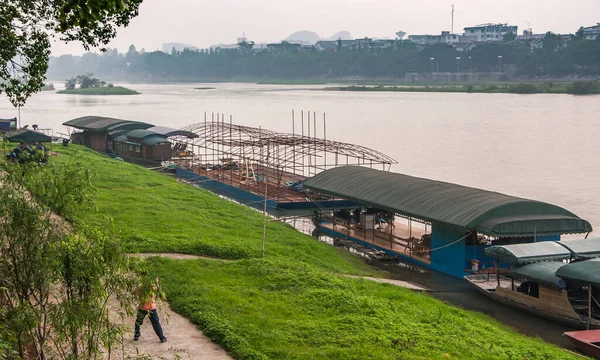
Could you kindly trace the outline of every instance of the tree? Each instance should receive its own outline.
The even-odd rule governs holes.
[[[65,88],[69,90],[71,90],[75,88],[77,84],[77,78],[75,77],[74,77],[67,79],[65,82]]]
[[[116,28],[123,26],[127,26],[132,18],[138,15],[139,6],[143,0],[90,0],[86,1],[68,0],[26,0],[22,1],[0,0],[0,81],[1,79],[0,92],[4,91],[14,106],[23,105],[30,96],[42,88],[48,66],[51,40],[55,39],[66,42],[79,41],[87,51],[92,47],[104,46],[116,35]]]
[[[123,329],[112,321],[108,311],[108,300],[114,297],[129,313],[134,299],[133,291],[140,279],[133,272],[140,264],[126,256],[110,223],[87,218],[94,208],[91,196],[90,173],[79,164],[72,163],[60,166],[7,165],[0,178],[0,250],[0,322],[0,351],[7,347],[1,342],[8,340],[8,346],[16,351],[20,358],[52,359],[95,359],[103,352],[109,354],[119,349],[118,345],[123,339]],[[69,215],[72,222],[66,222],[56,215]],[[4,336],[7,331],[11,336]]]
[[[547,32],[544,38],[543,43],[543,51],[546,53],[551,53],[555,52],[559,49],[560,43],[560,36],[552,32]]]
[[[82,89],[89,88],[100,87],[101,85],[101,81],[97,78],[93,77],[93,73],[86,73],[77,77],[77,81]]]
[[[136,48],[133,44],[129,46],[128,50],[127,55],[133,55],[137,54]]]
[[[577,40],[584,40],[585,38],[585,30],[583,26],[581,26],[577,31],[575,34],[574,39]]]
[[[508,42],[515,40],[517,37],[517,35],[512,32],[509,32],[504,35],[503,36],[503,42],[507,43]]]

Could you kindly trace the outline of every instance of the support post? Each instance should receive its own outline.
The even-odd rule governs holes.
[[[494,261],[494,267],[496,268],[497,282],[497,286],[500,287],[500,281],[499,268],[496,261]]]
[[[589,330],[589,325],[592,319],[592,289],[593,285],[590,283],[588,287],[588,328]]]
[[[267,221],[267,194],[268,188],[267,186],[268,184],[266,176],[264,177],[265,185],[264,208],[263,211],[264,216],[263,229],[262,245],[261,250],[261,258],[264,258],[265,248],[266,231]]]
[[[295,182],[296,178],[296,161],[295,142],[295,117],[294,110],[292,110],[292,130],[293,134],[292,139],[293,139],[292,150],[292,160],[293,158],[292,164],[294,177],[293,178]]]
[[[325,143],[324,146],[324,169],[327,170],[327,157],[326,132],[326,115],[327,114],[323,113],[323,139]]]

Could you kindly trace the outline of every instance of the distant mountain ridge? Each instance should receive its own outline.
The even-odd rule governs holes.
[[[348,31],[342,31],[338,32],[332,36],[327,38],[322,38],[315,32],[305,30],[301,30],[293,33],[285,39],[285,41],[292,42],[299,42],[306,45],[314,45],[318,41],[323,40],[328,41],[341,39],[344,40],[351,40],[352,38]]]

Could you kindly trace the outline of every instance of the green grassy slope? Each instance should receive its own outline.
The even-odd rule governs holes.
[[[200,325],[208,335],[239,359],[379,359],[384,360],[407,359],[527,359],[531,360],[574,359],[578,357],[539,340],[526,337],[484,315],[460,309],[443,303],[429,296],[394,286],[360,279],[352,279],[323,272],[312,266],[276,260],[246,260],[231,262],[204,260],[179,261],[161,258],[150,258],[150,263],[161,278],[173,309]]]

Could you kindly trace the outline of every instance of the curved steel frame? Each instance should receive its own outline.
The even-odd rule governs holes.
[[[175,141],[192,146],[196,159],[205,165],[213,165],[225,159],[232,159],[240,161],[251,161],[256,164],[302,176],[311,176],[322,170],[341,165],[382,166],[384,170],[389,170],[389,165],[397,163],[394,159],[378,151],[362,146],[299,134],[280,133],[264,129],[233,124],[225,122],[223,116],[217,115],[216,120],[213,114],[212,120],[190,125],[182,129],[199,135],[196,139],[179,136],[174,137]]]

